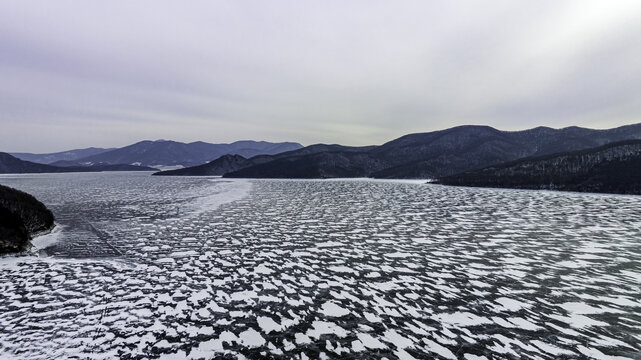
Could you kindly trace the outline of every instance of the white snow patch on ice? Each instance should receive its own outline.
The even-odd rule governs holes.
[[[385,340],[393,344],[399,349],[403,349],[408,347],[412,347],[414,345],[414,341],[401,335],[396,331],[392,329],[387,329],[383,335]]]
[[[263,264],[262,264],[255,268],[254,273],[259,274],[269,275],[273,273],[275,271],[268,267]]]
[[[385,349],[388,347],[387,346],[377,339],[366,333],[360,333],[356,335],[358,338],[366,348],[373,349]]]
[[[578,345],[577,350],[584,355],[589,357],[592,358],[602,360],[631,360],[630,358],[619,356],[613,356],[607,355],[603,353],[597,349],[593,348],[589,348],[582,345]]]
[[[312,323],[313,329],[307,330],[307,335],[308,335],[317,339],[322,335],[327,334],[334,334],[339,337],[343,338],[348,334],[346,330],[332,322],[320,321],[315,321]]]
[[[38,236],[31,240],[31,244],[38,249],[44,249],[53,245],[57,243],[61,240],[62,236],[62,231],[64,227],[60,225],[56,224],[52,231],[48,233]]]
[[[223,181],[219,180],[212,181],[217,185],[212,188],[212,191],[217,191],[212,194],[198,197],[193,203],[194,209],[191,215],[199,215],[205,212],[211,211],[216,209],[220,206],[229,203],[240,200],[247,196],[251,189],[252,185],[250,181],[242,179],[227,179]]]
[[[365,312],[364,315],[367,321],[372,322],[382,322],[382,319],[379,317],[371,313],[367,312]]]
[[[187,250],[185,251],[177,251],[170,254],[171,257],[176,258],[187,257],[199,255],[197,254],[199,253],[194,250]]]
[[[412,257],[413,255],[413,254],[405,252],[396,252],[392,253],[388,253],[383,255],[390,258],[405,258]]]
[[[282,330],[282,326],[275,321],[270,317],[264,316],[259,316],[257,319],[258,324],[262,331],[268,334],[272,331],[280,331]]]
[[[515,312],[521,309],[531,307],[531,306],[521,301],[505,297],[501,297],[495,300],[495,302],[496,302],[502,306],[502,308],[508,311]]]
[[[266,343],[265,339],[261,335],[261,334],[252,328],[249,328],[239,334],[239,338],[241,343],[246,346],[251,347],[258,347],[263,345]]]
[[[488,359],[484,356],[481,356],[467,353],[465,354],[464,355],[464,359],[467,360],[486,360]]]
[[[326,316],[337,317],[341,317],[346,315],[350,313],[350,311],[342,307],[331,301],[326,301],[322,306],[321,312]]]
[[[563,309],[570,313],[577,314],[590,314],[611,313],[621,313],[621,310],[605,307],[596,307],[580,302],[567,302],[560,305]]]
[[[444,313],[433,316],[433,319],[442,323],[446,325],[463,326],[474,326],[486,324],[490,324],[493,322],[487,318],[483,317],[467,312],[457,312],[453,313]]]
[[[295,336],[295,342],[298,344],[308,344],[312,342],[312,341],[308,335],[301,333],[296,333]]]
[[[566,350],[538,340],[532,340],[531,343],[537,347],[545,352],[556,356],[563,355],[573,355],[573,352]]]
[[[344,265],[339,265],[341,266],[331,266],[327,268],[331,271],[342,273],[353,273],[357,274],[359,273],[355,270],[351,268]]]
[[[600,321],[596,320],[586,316],[577,314],[573,314],[570,316],[550,315],[550,317],[568,324],[574,328],[584,328],[597,326],[607,326],[610,324]]]
[[[641,273],[636,272],[627,270],[622,270],[619,272],[626,276],[632,278],[636,281],[641,283]]]
[[[335,241],[327,241],[325,242],[316,244],[316,247],[321,248],[331,247],[335,247],[342,246],[343,244],[339,242]]]
[[[240,301],[247,300],[258,297],[258,295],[255,291],[247,290],[245,291],[241,291],[233,293],[230,296],[232,301]]]
[[[454,360],[457,359],[456,357],[450,350],[443,346],[433,341],[426,338],[423,340],[427,346],[429,351],[433,352],[445,358]]]

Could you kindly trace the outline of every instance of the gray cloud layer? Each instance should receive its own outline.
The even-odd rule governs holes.
[[[596,1],[280,1],[24,1],[0,2],[0,151],[53,151],[86,146],[122,146],[142,139],[169,138],[184,141],[200,140],[222,142],[244,139],[358,144],[378,144],[409,132],[428,131],[463,124],[486,124],[505,129],[521,129],[540,125],[608,127],[641,121],[641,4],[638,0]]]

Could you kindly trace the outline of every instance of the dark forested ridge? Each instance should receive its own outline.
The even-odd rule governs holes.
[[[223,155],[217,159],[205,164],[192,167],[158,172],[152,175],[173,176],[220,176],[226,173],[231,172],[253,165],[254,163],[240,155]]]
[[[210,162],[207,166],[183,169],[179,172],[167,173],[163,172],[159,175],[223,175],[227,177],[264,178],[315,178],[338,177],[411,178],[437,178],[499,164],[527,157],[593,148],[614,142],[632,139],[641,139],[641,123],[605,130],[597,130],[574,127],[555,129],[543,127],[514,132],[502,131],[486,126],[461,126],[439,131],[406,135],[379,146],[355,147],[319,144],[275,155],[263,155],[232,161],[228,159]]]
[[[342,158],[351,157],[358,153],[363,154],[375,147],[352,147],[337,145],[316,144],[300,149],[272,155],[258,155],[248,159],[238,155],[225,155],[215,160],[203,165],[155,173],[154,175],[176,175],[191,176],[214,175],[225,175],[229,177],[253,177],[244,174],[243,170],[251,168],[251,174],[259,173],[264,177],[314,178],[320,177],[320,166],[305,166],[311,162],[320,159],[315,156],[322,153],[321,157],[329,158],[335,154]],[[290,165],[292,160],[301,165],[298,169]],[[288,174],[289,168],[295,173]],[[326,174],[328,170],[334,172],[330,169],[323,169]],[[272,173],[276,176],[268,176]],[[308,170],[313,171],[308,174]]]
[[[56,172],[62,172],[57,167],[49,165],[43,164],[35,163],[28,161],[21,160],[9,154],[5,153],[0,153],[0,173],[33,173]]]
[[[613,142],[632,139],[641,139],[641,123],[607,130],[597,130],[574,127],[555,129],[544,127],[512,132],[499,130],[486,126],[462,126],[436,132],[408,135],[384,144],[373,151],[374,155],[391,163],[391,167],[371,173],[371,177],[384,178],[436,178],[485,167],[527,157],[593,148]]]
[[[141,166],[122,164],[96,164],[89,166],[56,166],[36,163],[19,159],[7,153],[0,153],[0,174],[23,173],[52,173],[75,172],[90,172],[113,171],[158,171],[154,168]]]
[[[641,194],[641,140],[631,140],[611,144],[591,149],[523,159],[474,171],[467,172],[438,179],[436,183],[448,185],[532,189],[542,189],[589,192],[629,194]]]
[[[362,177],[371,172],[372,169],[382,168],[386,165],[379,160],[370,156],[370,154],[362,152],[321,152],[313,154],[276,159],[270,162],[256,165],[225,174],[225,177],[246,178],[329,178],[354,177]]]
[[[38,154],[32,153],[9,153],[13,156],[22,160],[45,164],[51,164],[58,161],[73,161],[81,158],[90,156],[113,150],[113,148],[99,148],[91,147],[90,148],[67,150],[62,152]]]
[[[0,185],[0,254],[24,251],[29,247],[29,241],[34,234],[49,230],[54,227],[54,217],[51,211],[46,206],[29,194],[15,189]]]

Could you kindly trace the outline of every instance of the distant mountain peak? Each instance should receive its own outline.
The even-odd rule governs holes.
[[[201,141],[186,143],[163,139],[156,140],[145,140],[124,147],[74,160],[80,162],[115,164],[131,164],[136,163],[145,166],[173,167],[177,166],[186,167],[199,165],[209,162],[227,154],[237,154],[248,158],[257,155],[271,155],[302,148],[299,143],[275,143],[260,141],[243,140],[228,144],[214,144]]]

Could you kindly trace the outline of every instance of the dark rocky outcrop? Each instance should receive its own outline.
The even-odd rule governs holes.
[[[31,237],[38,233],[50,230],[54,225],[54,218],[53,214],[46,206],[29,194],[15,189],[0,185],[0,254],[23,251],[28,248]]]
[[[570,191],[629,194],[641,194],[641,140],[632,140],[613,143],[599,147],[580,151],[568,152],[538,157],[527,158],[441,178],[435,182],[441,184],[463,186],[559,190]]]
[[[28,249],[29,245],[30,236],[20,217],[10,211],[6,208],[0,206],[0,255],[10,253],[14,253],[24,251]]]

